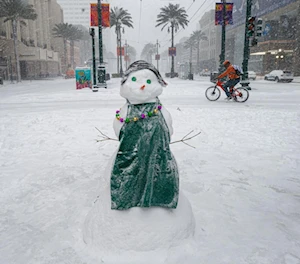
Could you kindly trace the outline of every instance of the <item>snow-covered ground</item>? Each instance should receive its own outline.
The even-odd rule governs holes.
[[[180,143],[171,146],[180,168],[180,186],[190,201],[196,218],[196,240],[199,246],[198,264],[300,264],[300,83],[284,84],[260,80],[252,82],[249,100],[243,104],[223,101],[224,96],[217,102],[208,102],[204,95],[205,89],[212,84],[204,77],[194,81],[168,80],[169,84],[160,98],[173,117],[174,135],[172,140],[178,140],[192,130],[202,133],[189,142],[195,149]],[[114,138],[112,123],[115,112],[125,101],[119,96],[119,80],[110,80],[108,89],[102,89],[95,93],[88,89],[76,90],[74,80],[55,80],[27,82],[13,85],[0,86],[0,242],[0,264],[94,264],[102,262],[94,260],[79,246],[82,241],[82,228],[84,220],[98,196],[100,179],[106,166],[118,143],[113,141],[95,143],[99,133],[95,127]]]

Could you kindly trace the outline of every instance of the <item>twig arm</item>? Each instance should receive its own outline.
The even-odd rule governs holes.
[[[185,138],[193,132],[193,130],[186,135],[180,140],[174,141],[169,144],[181,143],[179,142],[181,142],[193,148],[196,148],[186,143],[185,141],[187,141],[201,134],[201,132],[199,132],[196,134],[188,138]]]
[[[103,139],[98,140],[97,138],[96,142],[101,142],[109,140],[115,141],[119,141],[119,140],[112,138],[111,138],[105,134],[100,130],[96,127],[95,128],[96,130],[100,132],[101,135],[100,135]]]

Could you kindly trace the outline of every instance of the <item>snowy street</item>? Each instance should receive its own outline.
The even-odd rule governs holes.
[[[165,79],[169,84],[159,99],[172,115],[174,132],[173,141],[180,139],[192,130],[202,134],[187,142],[195,148],[179,143],[171,146],[180,170],[180,187],[191,202],[196,221],[196,231],[195,238],[199,246],[199,255],[196,263],[202,264],[300,264],[300,83],[279,83],[261,80],[251,81],[250,97],[246,103],[226,102],[224,92],[217,102],[209,102],[205,96],[205,89],[212,85],[207,77],[199,77],[194,81],[175,79]],[[113,141],[96,142],[99,134],[96,127],[109,136],[115,138],[112,125],[116,110],[124,104],[124,99],[119,96],[119,78],[108,81],[108,89],[101,89],[95,94],[89,89],[75,90],[75,80],[55,79],[0,86],[0,241],[0,264],[96,264],[101,263],[88,256],[82,249],[82,227],[85,217],[98,195],[101,176],[110,158],[119,144]]]

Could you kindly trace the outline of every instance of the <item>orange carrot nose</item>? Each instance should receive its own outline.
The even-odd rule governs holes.
[[[145,86],[146,85],[141,86],[140,90],[141,89],[142,90],[144,90]]]

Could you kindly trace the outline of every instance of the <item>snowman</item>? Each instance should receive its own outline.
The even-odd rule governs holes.
[[[194,217],[189,201],[179,189],[179,175],[176,161],[170,150],[170,140],[173,133],[171,116],[158,97],[163,92],[163,88],[167,85],[156,68],[151,64],[144,61],[137,61],[129,66],[121,82],[120,94],[127,102],[117,111],[113,125],[115,133],[120,142],[117,152],[113,156],[101,180],[101,188],[99,196],[92,209],[86,218],[83,231],[83,238],[88,248],[93,249],[96,255],[104,257],[107,263],[134,263],[133,258],[139,263],[154,263],[153,258],[144,257],[146,253],[159,251],[166,256],[172,257],[180,252],[175,248],[192,243],[195,229]],[[127,262],[123,259],[119,261],[118,257],[123,256],[127,258],[127,252],[131,252]],[[155,263],[165,263],[160,256]],[[157,254],[150,254],[152,257]]]

